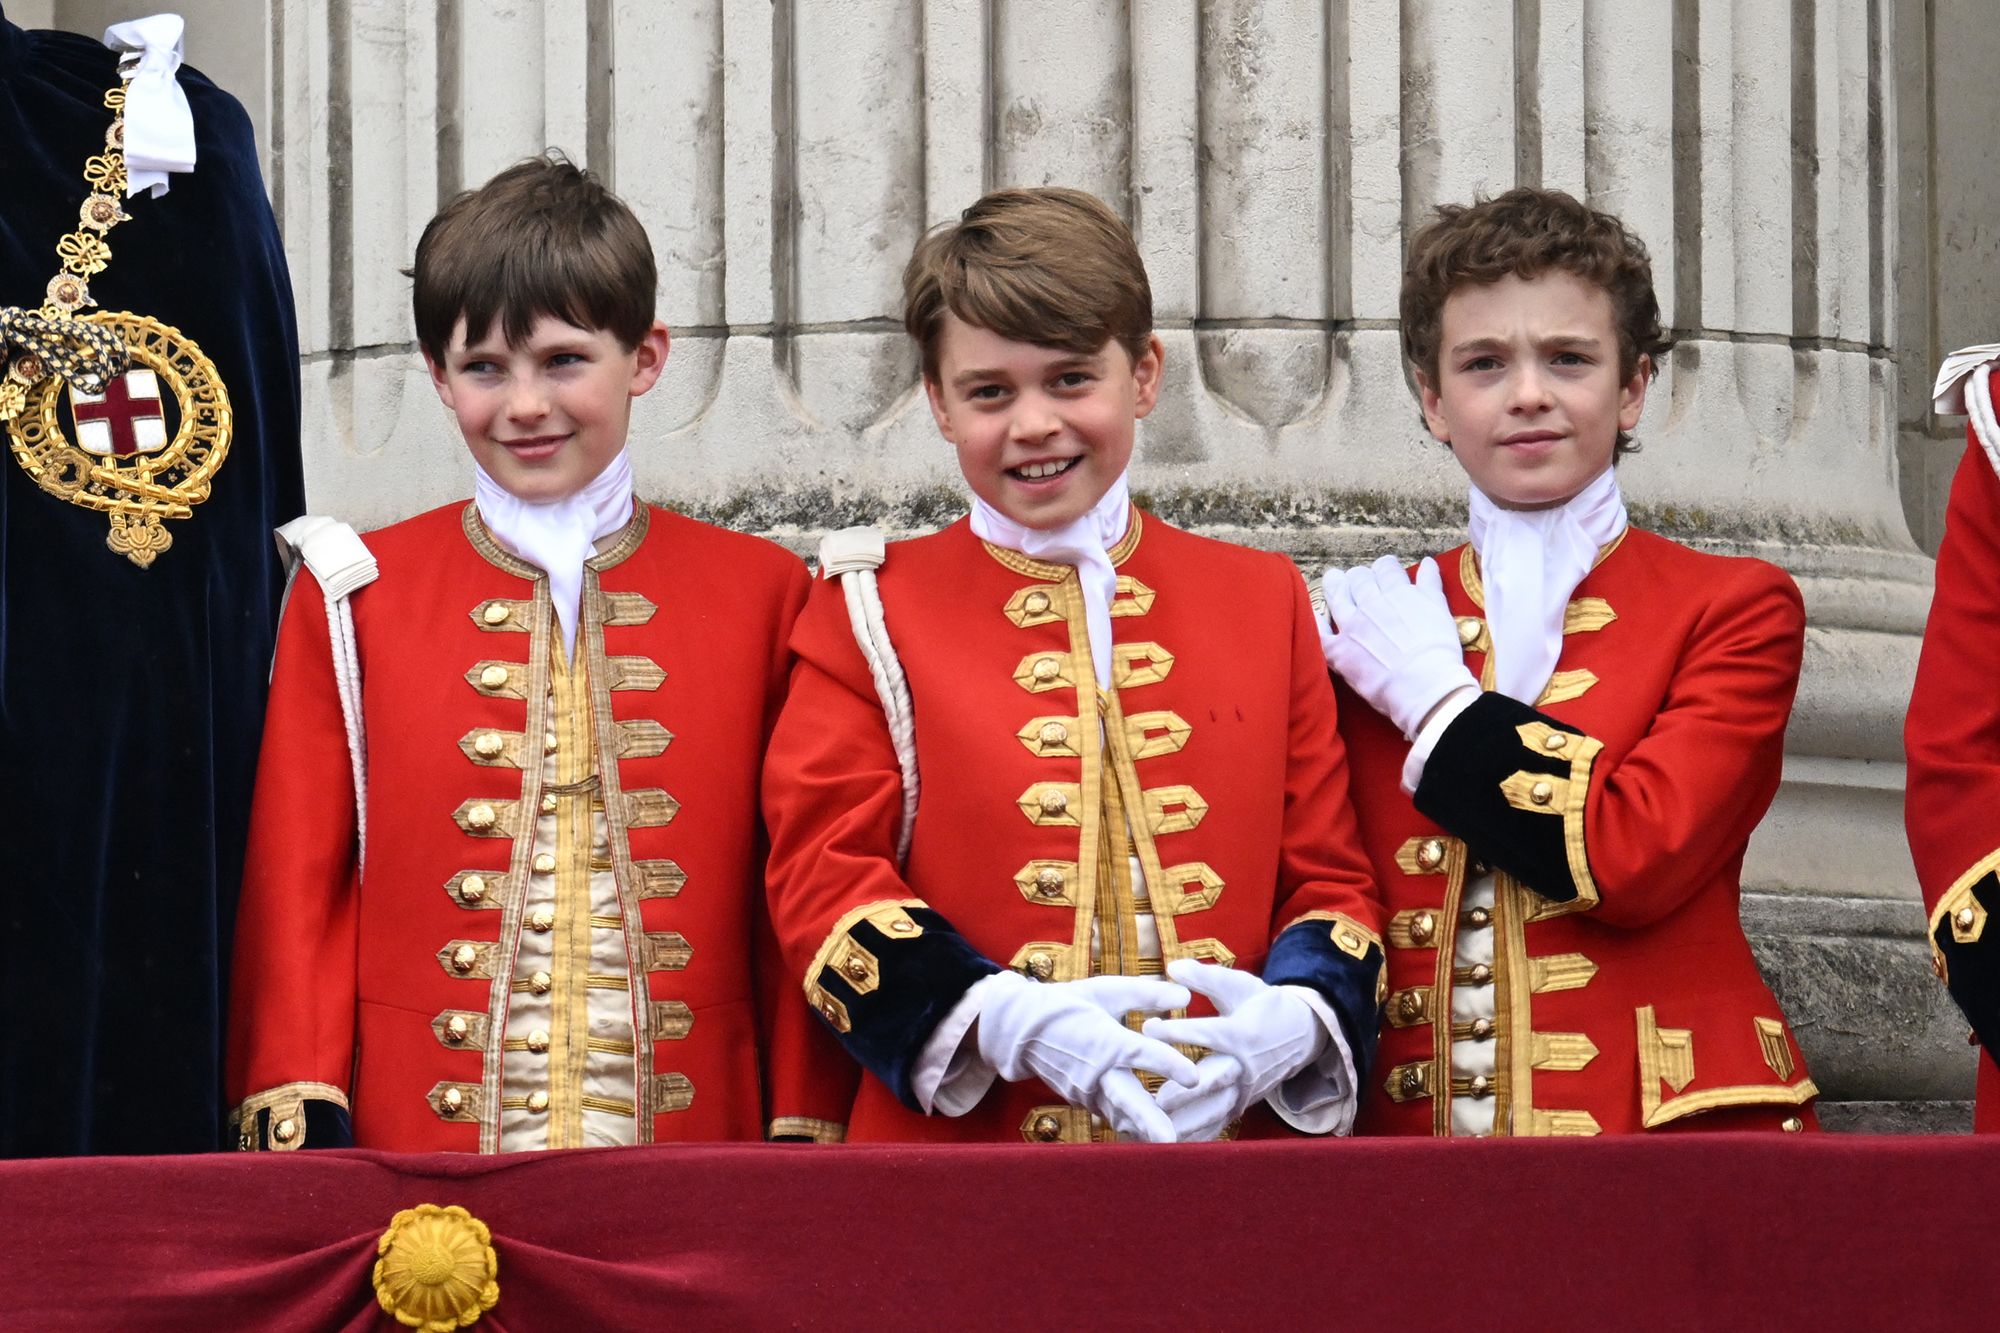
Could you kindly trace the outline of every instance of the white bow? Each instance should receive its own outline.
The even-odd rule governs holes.
[[[1100,687],[1110,684],[1112,635],[1109,610],[1117,592],[1117,575],[1108,552],[1125,534],[1129,520],[1129,489],[1126,475],[1122,473],[1091,510],[1062,527],[1046,530],[1030,528],[1011,519],[975,495],[971,517],[972,532],[980,538],[1034,559],[1076,567],[1082,592],[1095,674]]]
[[[125,87],[124,144],[128,199],[146,189],[155,199],[169,191],[168,172],[191,172],[197,160],[191,109],[175,75],[183,60],[184,19],[178,14],[164,13],[112,25],[105,30],[102,43],[114,51],[139,54],[137,69]]]
[[[633,476],[628,452],[623,449],[601,474],[574,494],[549,502],[528,502],[504,490],[475,462],[475,501],[484,524],[503,545],[548,574],[552,602],[568,656],[574,657],[584,565],[593,553],[595,542],[618,531],[630,520],[633,510]]]
[[[1609,468],[1562,505],[1540,511],[1501,508],[1475,486],[1470,492],[1469,531],[1480,562],[1497,691],[1534,707],[1560,658],[1567,601],[1594,564],[1599,550],[1625,529],[1627,517],[1613,469]]]

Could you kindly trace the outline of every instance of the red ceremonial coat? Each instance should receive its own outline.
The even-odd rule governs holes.
[[[1955,476],[1947,507],[1945,533],[1936,561],[1935,588],[1906,724],[1906,827],[1929,919],[1934,964],[1986,1048],[1979,1067],[1975,1130],[2000,1132],[2000,1068],[1992,1057],[2000,1042],[2000,930],[1987,919],[2000,905],[1995,873],[2000,861],[2000,690],[1993,666],[2000,658],[2000,477],[1968,426],[1968,447]]]
[[[367,802],[365,866],[357,867],[354,789],[321,589],[303,569],[283,620],[262,751],[234,961],[227,1087],[243,1147],[289,1148],[338,1140],[347,1105],[356,1146],[422,1151],[495,1151],[509,998],[530,983],[515,975],[524,881],[549,867],[528,864],[536,813],[559,804],[541,769],[545,731],[555,751],[548,579],[498,546],[467,504],[446,506],[368,536],[380,577],[351,597],[365,715]],[[838,1130],[809,1089],[817,1056],[847,1060],[799,1011],[794,990],[780,1007],[760,889],[765,855],[756,793],[764,746],[790,670],[786,638],[810,582],[802,563],[773,544],[643,506],[586,568],[575,654],[589,697],[567,726],[595,761],[589,806],[602,809],[610,837],[590,869],[615,876],[620,919],[586,926],[622,925],[630,964],[637,1141],[759,1139],[771,1117],[777,1132],[832,1137]],[[759,1051],[770,1052],[774,1081],[760,1088]],[[587,965],[573,945],[551,967]],[[581,1025],[572,1022],[574,1060],[583,1061]]]
[[[981,542],[964,519],[933,536],[892,544],[878,578],[888,631],[909,680],[921,796],[906,868],[895,861],[903,785],[885,717],[837,582],[818,583],[792,637],[799,665],[772,743],[765,784],[772,912],[796,984],[876,1076],[862,1079],[848,1120],[850,1139],[1045,1141],[1101,1139],[1105,1132],[1038,1082],[1000,1083],[966,1116],[925,1116],[906,1105],[909,1066],[938,1021],[994,963],[1054,982],[1105,972],[1157,971],[1160,961],[1137,961],[1128,854],[1142,864],[1165,960],[1190,956],[1270,974],[1274,939],[1296,929],[1284,975],[1312,975],[1366,1034],[1374,1028],[1381,912],[1358,847],[1330,690],[1302,581],[1290,561],[1182,532],[1135,509],[1126,537],[1110,552],[1118,574],[1111,687],[1096,687],[1077,572]],[[1093,928],[1102,938],[1102,968],[1092,965]]]
[[[1704,1116],[1705,1127],[1804,1127],[1815,1088],[1738,923],[1739,875],[1747,841],[1778,788],[1784,733],[1801,663],[1804,620],[1800,596],[1787,574],[1764,562],[1702,554],[1644,531],[1627,530],[1574,591],[1557,668],[1537,709],[1487,692],[1442,734],[1414,800],[1399,785],[1409,745],[1388,721],[1342,689],[1341,725],[1354,773],[1355,804],[1391,917],[1388,933],[1388,995],[1377,1076],[1364,1091],[1361,1133],[1445,1134],[1454,1097],[1494,1097],[1496,1134],[1576,1135],[1681,1125],[1693,1113],[1752,1107],[1755,1111]],[[1438,557],[1469,667],[1492,690],[1479,562],[1468,545]],[[1495,906],[1469,923],[1493,930],[1491,965],[1462,968],[1454,957],[1467,878],[1494,869]],[[1494,986],[1491,1030],[1450,1022],[1452,986]],[[1452,1041],[1493,1040],[1494,1076],[1474,1082],[1451,1074]]]

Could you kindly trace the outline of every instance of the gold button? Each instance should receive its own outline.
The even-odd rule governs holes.
[[[552,731],[545,732],[544,743],[545,753],[555,753],[558,747],[558,739],[556,733]]]
[[[448,1115],[456,1115],[463,1106],[463,1095],[457,1087],[445,1089],[441,1096],[440,1100],[443,1111]]]
[[[869,973],[868,961],[858,954],[849,956],[845,962],[844,968],[848,976],[857,980],[865,979]]]
[[[297,1137],[298,1129],[297,1122],[289,1117],[278,1121],[272,1132],[274,1140],[281,1143],[288,1143]]]
[[[544,852],[535,854],[532,865],[534,872],[544,874],[552,873],[556,867],[556,859],[552,853]]]
[[[1067,796],[1059,790],[1046,790],[1040,797],[1040,808],[1045,815],[1053,816],[1065,813],[1067,806]]]
[[[1483,1040],[1491,1038],[1494,1032],[1494,1024],[1491,1019],[1480,1018],[1473,1021],[1471,1025],[1471,1034],[1474,1039]]]
[[[505,686],[509,678],[509,673],[506,667],[498,664],[492,664],[484,668],[480,675],[480,685],[489,690],[496,690]]]
[[[461,900],[468,902],[477,902],[482,900],[487,890],[486,880],[479,874],[466,875],[461,881],[459,888]]]
[[[539,994],[546,993],[550,990],[552,983],[552,978],[550,973],[544,970],[537,970],[531,974],[529,981],[530,991]]]
[[[1474,928],[1479,929],[1487,928],[1491,922],[1491,914],[1488,908],[1482,907],[1475,907],[1466,914],[1467,923]]]
[[[549,1049],[551,1042],[550,1034],[546,1030],[536,1029],[530,1033],[527,1039],[527,1046],[530,1051],[536,1053],[544,1053]]]
[[[1048,611],[1052,601],[1046,592],[1035,591],[1029,593],[1025,599],[1023,605],[1026,612],[1031,615],[1040,615]]]
[[[1056,722],[1048,722],[1043,725],[1039,733],[1041,743],[1045,746],[1052,747],[1064,744],[1068,738],[1068,730],[1063,724]]]
[[[1423,1072],[1418,1066],[1404,1069],[1401,1075],[1401,1082],[1402,1090],[1407,1094],[1414,1094],[1420,1091],[1423,1085]]]
[[[1552,784],[1546,781],[1538,781],[1530,788],[1529,797],[1531,802],[1537,805],[1548,805],[1552,799],[1554,792]]]
[[[1802,1132],[1804,1127],[1802,1120],[1798,1117],[1788,1117],[1781,1122],[1781,1130],[1788,1133]]]
[[[464,1041],[469,1034],[469,1023],[463,1015],[454,1015],[445,1023],[444,1034],[447,1041],[455,1044]]]
[[[1427,943],[1432,937],[1435,931],[1435,916],[1427,910],[1418,914],[1411,926],[1411,936],[1414,942],[1421,944]]]
[[[1400,1015],[1406,1019],[1414,1020],[1421,1016],[1423,1009],[1422,997],[1416,991],[1406,991],[1399,997],[1398,1004]]]
[[[1335,942],[1342,950],[1351,954],[1356,954],[1362,951],[1364,946],[1361,937],[1350,929],[1344,928],[1336,931],[1334,935]]]
[[[465,813],[467,827],[477,830],[488,830],[497,824],[497,812],[493,806],[484,802],[474,805]]]
[[[1469,979],[1472,984],[1483,985],[1490,983],[1493,971],[1489,965],[1483,963],[1472,966],[1469,972]]]
[[[1552,732],[1543,741],[1544,749],[1553,752],[1559,752],[1564,749],[1569,739],[1564,733]]]
[[[913,932],[916,928],[915,923],[908,919],[899,917],[891,923],[890,929],[893,933],[906,934]]]
[[[1475,643],[1479,636],[1481,629],[1481,623],[1477,618],[1467,617],[1457,618],[1457,632],[1463,647],[1469,647]]]
[[[475,947],[469,944],[460,946],[454,950],[451,960],[453,968],[460,973],[469,973],[476,965],[478,954]]]
[[[553,928],[553,914],[551,909],[544,907],[536,910],[530,917],[527,923],[531,929],[537,932],[546,932]]]
[[[558,807],[558,798],[552,794],[546,794],[541,798],[540,807],[542,813],[555,813]]]
[[[830,999],[823,1002],[820,1007],[820,1012],[827,1021],[837,1025],[839,1021],[839,1007]]]
[[[1053,657],[1042,657],[1033,664],[1032,673],[1035,679],[1042,682],[1054,681],[1061,674],[1061,665],[1058,659]]]
[[[1965,907],[1958,910],[1954,918],[1956,926],[1962,930],[1971,928],[1975,921],[1975,911],[1970,907]]]
[[[1470,1080],[1469,1089],[1470,1094],[1475,1097],[1483,1097],[1488,1095],[1490,1087],[1489,1079],[1484,1075],[1477,1075]]]
[[[1055,1115],[1044,1114],[1036,1117],[1032,1126],[1032,1132],[1036,1139],[1043,1142],[1054,1142],[1061,1134],[1061,1123]]]
[[[535,1113],[545,1112],[549,1105],[549,1094],[544,1091],[538,1090],[529,1094],[527,1101],[527,1109]]]
[[[1444,846],[1441,840],[1433,838],[1424,841],[1418,849],[1417,860],[1420,867],[1427,871],[1434,870],[1442,863],[1444,856]]]
[[[504,624],[509,618],[511,614],[511,607],[505,603],[499,602],[489,602],[482,613],[482,618],[487,625],[497,625]]]
[[[1052,977],[1055,965],[1053,956],[1045,951],[1038,950],[1030,953],[1027,959],[1027,969],[1036,979],[1047,980]]]
[[[1045,867],[1037,872],[1035,883],[1037,892],[1041,897],[1054,898],[1060,897],[1064,891],[1065,881],[1063,874],[1054,868]]]
[[[498,757],[504,748],[504,741],[497,732],[481,732],[475,740],[475,752],[482,757],[489,758]]]

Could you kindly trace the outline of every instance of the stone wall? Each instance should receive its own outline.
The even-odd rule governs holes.
[[[1682,339],[1654,389],[1623,479],[1637,519],[1697,545],[1776,559],[1799,578],[1812,623],[1783,789],[1746,865],[1745,919],[1827,1096],[1829,1122],[1959,1126],[1973,1071],[1961,1024],[1927,971],[1914,878],[1901,834],[1901,722],[1927,603],[1933,533],[1954,446],[1918,403],[1935,351],[1980,336],[1992,231],[1951,233],[1953,218],[1983,221],[1984,181],[1952,169],[1979,160],[1993,94],[1975,0],[1664,0],[1646,5],[1597,0],[1097,0],[541,0],[283,0],[270,6],[263,65],[237,54],[262,124],[301,308],[312,505],[373,526],[467,492],[468,468],[413,352],[402,267],[437,203],[519,157],[553,144],[607,177],[648,224],[661,263],[660,310],[677,331],[669,372],[634,420],[640,487],[652,497],[807,548],[823,527],[861,520],[927,528],[962,507],[952,457],[934,435],[897,322],[897,273],[915,238],[993,184],[1059,182],[1096,190],[1131,220],[1153,279],[1169,385],[1140,439],[1134,486],[1170,517],[1317,564],[1456,541],[1462,476],[1421,428],[1397,354],[1396,293],[1404,234],[1433,204],[1529,183],[1562,187],[1622,214],[1651,246],[1663,308]],[[220,0],[195,0],[192,60],[208,64],[201,24]]]

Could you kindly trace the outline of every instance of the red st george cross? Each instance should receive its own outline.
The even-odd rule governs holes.
[[[110,454],[128,456],[141,451],[154,452],[164,444],[164,415],[155,374],[149,370],[135,370],[110,381],[103,396],[86,395],[71,391],[71,409],[82,436],[84,423],[102,422],[110,435]],[[103,454],[106,450],[81,441],[89,452]]]

